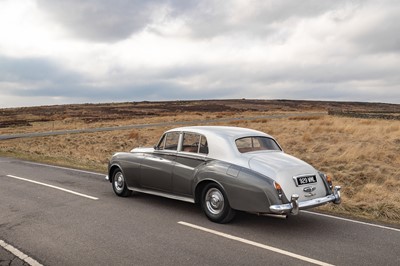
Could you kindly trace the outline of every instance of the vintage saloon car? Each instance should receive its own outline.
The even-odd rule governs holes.
[[[206,215],[211,221],[221,223],[229,222],[235,216],[235,210],[250,212],[259,214],[296,215],[299,210],[315,207],[331,202],[340,204],[340,186],[333,187],[331,178],[315,169],[305,162],[283,152],[281,148],[274,138],[260,131],[236,127],[210,126],[178,127],[165,132],[156,146],[152,148],[136,148],[128,152],[121,152],[114,154],[109,163],[107,179],[111,182],[114,192],[119,196],[129,196],[133,191],[152,194],[194,203],[199,203]]]

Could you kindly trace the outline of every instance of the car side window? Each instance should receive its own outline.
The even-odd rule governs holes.
[[[206,154],[208,154],[208,145],[206,137],[202,136],[201,135],[200,146],[199,153]]]
[[[199,153],[208,154],[208,150],[207,141],[205,137],[199,134],[187,132],[183,135],[182,151],[185,152]]]
[[[166,133],[162,138],[158,146],[156,147],[160,150],[177,150],[178,146],[179,138],[179,132],[168,132],[170,133]]]

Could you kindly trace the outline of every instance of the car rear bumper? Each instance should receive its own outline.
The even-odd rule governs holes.
[[[295,215],[297,214],[299,210],[311,208],[323,205],[332,202],[336,204],[340,204],[341,200],[340,189],[342,188],[339,186],[335,186],[333,194],[327,196],[306,201],[303,201],[299,202],[298,199],[298,195],[294,194],[291,198],[291,202],[286,204],[274,205],[270,206],[270,210],[272,213],[281,214],[285,214],[290,213]]]

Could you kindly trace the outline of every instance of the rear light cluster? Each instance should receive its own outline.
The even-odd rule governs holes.
[[[283,192],[281,187],[280,184],[274,181],[274,186],[278,194],[279,199],[282,199],[282,196]]]
[[[330,189],[332,190],[333,188],[332,179],[330,175],[325,175],[325,178],[327,182]]]

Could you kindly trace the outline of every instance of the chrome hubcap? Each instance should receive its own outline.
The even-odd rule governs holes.
[[[211,188],[211,189],[207,191],[205,198],[206,207],[209,212],[215,215],[216,215],[220,214],[223,210],[224,206],[224,199],[223,195],[220,190],[219,190],[215,188]]]
[[[118,172],[115,177],[114,182],[115,189],[119,192],[121,192],[123,190],[124,186],[124,178],[121,172]]]

